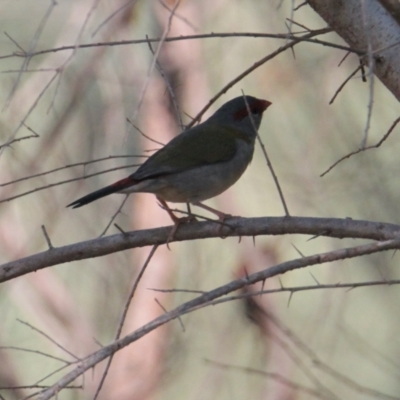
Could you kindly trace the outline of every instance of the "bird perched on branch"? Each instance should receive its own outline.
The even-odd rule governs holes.
[[[169,214],[176,225],[182,220],[174,215],[166,202],[189,203],[203,208],[215,214],[223,220],[227,215],[201,203],[203,201],[216,196],[223,192],[235,183],[243,173],[252,159],[257,131],[261,123],[263,112],[270,106],[271,102],[250,96],[242,96],[233,99],[224,104],[206,121],[196,126],[184,131],[151,156],[131,175],[110,185],[89,194],[69,204],[73,208],[78,208],[113,193],[124,193],[145,192],[155,194],[162,206]]]

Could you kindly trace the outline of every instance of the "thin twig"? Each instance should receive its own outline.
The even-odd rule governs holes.
[[[57,68],[39,68],[37,69],[27,69],[23,72],[26,73],[45,72],[57,72]],[[6,70],[0,72],[2,73],[19,73],[20,71],[21,70],[9,69],[11,70]]]
[[[288,18],[285,19],[290,22],[290,23],[300,27],[304,29],[307,32],[311,32],[312,30],[304,25],[297,22],[292,19]]]
[[[17,43],[17,47],[21,49],[25,58],[18,75],[14,82],[14,83],[6,100],[5,105],[3,108],[3,111],[8,107],[19,85],[22,75],[24,71],[28,66],[32,57],[33,50],[36,46],[40,37],[49,18],[56,5],[57,4],[55,0],[51,0],[50,4],[38,26],[34,34],[28,49],[29,50],[25,52]],[[14,42],[9,35],[7,36]]]
[[[226,33],[222,32],[220,33],[216,33],[169,37],[165,38],[162,42],[171,42],[185,40],[190,40],[237,37],[254,38],[267,38],[288,40],[288,33],[274,34],[250,32],[237,33],[228,32]],[[130,45],[135,44],[146,44],[149,42],[156,43],[162,41],[162,38],[152,38],[148,39],[129,40],[91,43],[64,46],[38,51],[30,54],[31,58],[45,54],[78,49],[83,49],[96,47]],[[346,46],[330,42],[317,39],[303,37],[302,41],[308,42],[346,51],[362,56],[365,55],[365,52],[357,49],[350,48]],[[13,53],[4,56],[0,56],[1,59],[16,57],[25,57],[25,55],[18,53]],[[299,39],[298,35],[297,36],[289,37],[289,39],[294,40]],[[399,44],[398,42],[391,45],[392,47]],[[330,33],[333,29],[328,28]]]
[[[52,244],[48,234],[44,225],[42,225],[41,228],[43,232],[45,238],[48,245],[49,249],[50,250],[54,248]]]
[[[159,72],[164,80],[165,83],[175,110],[176,117],[178,122],[178,125],[182,131],[184,129],[184,125],[182,120],[181,113],[179,107],[178,102],[176,98],[175,93],[169,80],[166,74],[162,68],[161,65],[157,59],[156,62],[156,67]],[[155,53],[150,42],[149,41],[148,44],[150,50],[154,57]],[[147,34],[146,37],[147,39]]]
[[[154,298],[155,301],[165,313],[169,312],[167,310],[161,303],[157,298]],[[177,319],[181,326],[183,332],[187,331],[186,330],[182,320],[181,317],[178,317]]]
[[[227,84],[215,95],[208,102],[192,121],[188,124],[187,128],[189,128],[199,121],[204,114],[216,100],[229,90],[233,86],[262,65],[274,58],[288,49],[305,40],[321,34],[331,32],[331,28],[324,28],[324,29],[313,31],[305,35],[298,37],[293,38],[291,42],[287,43],[268,55],[256,62],[250,67],[236,77]]]
[[[272,176],[280,198],[283,206],[284,210],[286,216],[290,216],[288,208],[280,185],[278,179],[264,145],[260,136],[254,123],[254,121],[251,117],[251,111],[244,93],[242,89],[242,91],[243,97],[245,102],[248,114],[250,117],[253,128],[265,158],[267,165],[270,170]]]
[[[22,124],[33,134],[31,135],[25,136],[20,138],[14,139],[2,145],[0,145],[0,149],[3,147],[10,147],[11,145],[12,144],[19,141],[31,138],[38,138],[41,136],[38,134],[31,128],[24,123]]]
[[[292,246],[300,256],[304,258],[305,257],[303,253],[292,243],[291,244]]]
[[[295,6],[294,11],[297,11],[304,6],[308,4],[308,1],[304,1],[304,2],[300,4],[296,7]]]
[[[289,35],[293,34],[292,33],[291,30],[292,24],[293,26],[292,22],[290,22],[290,26],[285,20],[285,26],[287,27]],[[293,58],[294,60],[296,59],[294,47],[290,47],[292,48],[290,49],[292,53]]]
[[[171,28],[172,20],[176,11],[179,6],[181,0],[175,0],[174,5],[172,9],[168,18],[167,25],[165,28],[153,57],[152,61],[148,70],[146,78],[144,83],[141,89],[139,96],[138,104],[134,113],[133,119],[135,120],[137,114],[140,110],[142,104],[144,100],[144,96],[147,90],[150,80],[151,75],[156,65],[159,55]],[[145,43],[149,43],[148,39]]]
[[[371,120],[373,107],[374,91],[374,60],[372,52],[371,33],[368,21],[368,18],[365,5],[365,0],[361,0],[361,5],[363,18],[362,19],[364,31],[367,41],[367,47],[368,65],[369,87],[369,97],[367,119],[363,137],[361,144],[361,148],[364,149],[367,143]]]
[[[20,193],[21,194],[16,195],[0,200],[0,203],[6,202],[28,195],[40,191],[53,187],[80,180],[84,180],[88,178],[106,173],[118,170],[127,168],[140,166],[140,164],[132,164],[130,165],[112,168],[94,173],[82,176],[77,178],[73,178],[46,185],[24,192]]]
[[[291,0],[291,5],[289,21],[289,25],[288,27],[287,25],[289,34],[288,36],[288,40],[290,40],[290,36],[292,36],[292,28],[294,17],[295,0]],[[294,59],[294,50],[292,46],[291,50],[293,54]]]
[[[13,140],[23,125],[54,81],[62,72],[76,53],[78,47],[77,47],[87,23],[100,0],[94,0],[93,4],[90,10],[87,14],[83,23],[78,33],[75,43],[69,50],[73,50],[61,67],[57,68],[55,73],[37,96],[21,121],[11,134],[8,140],[9,141]],[[30,61],[35,55],[32,50],[34,46],[32,44],[26,55],[22,56],[26,58],[22,67],[21,68],[21,73],[16,80],[5,106],[6,109],[18,85],[21,74],[27,68]],[[44,27],[45,22],[50,15],[52,8],[50,7],[46,15],[39,26],[32,43],[36,43]],[[57,4],[55,0],[51,0],[53,8]],[[0,155],[2,155],[4,147],[0,149]],[[91,69],[93,66],[93,62],[91,59],[90,65]],[[75,102],[72,98],[72,101],[67,109]],[[51,140],[54,140],[56,136],[54,134]],[[67,110],[64,116],[69,112]]]
[[[53,376],[57,374],[61,371],[69,367],[71,365],[64,365],[54,370],[38,380],[38,381],[35,382],[35,384],[39,384],[44,381]],[[69,363],[71,364],[75,364],[81,360],[76,360],[76,361]]]
[[[371,149],[380,147],[384,141],[388,138],[391,133],[400,121],[400,117],[398,117],[392,124],[388,131],[387,132],[381,139],[377,144],[373,145],[363,148],[361,148],[348,154],[344,156],[338,160],[333,164],[324,172],[319,177],[323,177],[340,163],[344,160],[349,158],[352,156],[357,154]]]
[[[162,146],[165,146],[165,144],[152,138],[144,133],[137,125],[135,125],[127,116],[126,121],[130,124],[144,137],[150,141],[156,144],[158,144]]]
[[[123,235],[127,235],[127,232],[122,229],[117,223],[114,223],[114,225]]]
[[[302,392],[309,396],[313,396],[319,399],[323,399],[332,400],[331,396],[327,394],[326,395],[319,390],[316,390],[294,382],[281,375],[277,373],[273,373],[253,368],[231,365],[215,361],[209,359],[205,359],[206,362],[216,366],[217,367],[228,370],[235,370],[240,371],[251,374],[256,374],[262,376],[266,378],[272,379],[289,388],[295,391]]]
[[[46,112],[46,114],[49,114],[50,112],[54,107],[55,100],[58,93],[59,87],[60,89],[63,74],[64,70],[64,68],[61,68],[57,69],[58,74],[57,79],[56,86],[50,102]]]
[[[339,68],[342,64],[347,58],[351,53],[352,52],[346,52],[346,53],[341,60],[338,65]]]
[[[351,79],[362,67],[360,64],[345,80],[338,88],[335,92],[334,96],[332,98],[329,103],[329,105],[333,104],[334,101],[338,95],[344,87]]]
[[[92,38],[99,32],[102,27],[106,25],[109,21],[122,11],[132,5],[132,8],[138,0],[130,0],[118,8],[112,13],[103,21],[98,25],[98,26],[93,32],[91,36]]]
[[[388,395],[379,391],[361,385],[342,373],[337,371],[330,366],[319,359],[314,351],[310,348],[296,335],[276,317],[274,315],[263,310],[265,315],[271,323],[272,322],[279,331],[294,343],[297,348],[311,360],[313,366],[318,367],[323,372],[327,374],[332,378],[351,389],[359,393],[376,398],[398,400],[400,397]]]
[[[105,161],[118,158],[133,158],[142,157],[146,158],[149,156],[143,155],[117,155],[113,156],[104,157],[87,161],[70,164],[50,170],[20,178],[12,181],[5,182],[0,184],[0,187],[2,187],[20,182],[22,181],[31,179],[49,174],[63,170],[79,166],[85,166],[102,161]],[[121,168],[125,168],[123,165]]]
[[[206,293],[206,291],[198,290],[180,289],[161,289],[151,288],[147,288],[147,290],[149,290],[164,293],[172,293],[176,292],[181,293],[202,294]]]
[[[119,340],[122,330],[127,314],[128,310],[137,288],[140,281],[147,267],[155,253],[159,245],[154,245],[151,250],[142,267],[132,287],[125,305],[117,330],[114,341]],[[100,381],[95,394],[93,400],[96,400],[100,392],[105,380],[112,362],[113,354],[111,354],[107,362],[107,364]]]
[[[348,283],[320,284],[314,285],[296,286],[289,287],[281,285],[281,287],[276,289],[261,290],[243,293],[235,296],[224,297],[224,301],[230,301],[244,299],[249,297],[253,297],[272,294],[289,293],[329,289],[349,289],[364,288],[376,286],[383,286],[400,285],[400,279],[395,279],[391,280],[371,281],[362,282]],[[150,290],[163,293],[177,293],[200,294],[208,293],[204,290],[179,289],[177,288],[168,289],[146,288]],[[304,254],[300,256],[304,259]]]
[[[18,42],[14,39],[5,31],[4,32],[5,36],[10,39],[11,42],[17,47],[21,50],[21,53],[26,55],[27,53]]]
[[[15,138],[21,127],[25,125],[25,123],[30,115],[36,107],[40,100],[44,95],[55,79],[58,75],[58,72],[56,72],[47,83],[42,90],[37,96],[35,100],[31,106],[28,110],[21,122],[18,125],[11,134],[8,139],[7,142],[8,143],[15,139]],[[5,147],[3,146],[4,147],[0,147],[0,155],[2,154]]]
[[[42,335],[44,337],[54,344],[63,351],[68,354],[76,360],[81,361],[81,359],[68,350],[48,335],[39,329],[28,323],[19,319],[17,319],[17,321]]]
[[[107,231],[117,216],[121,211],[123,207],[129,196],[129,194],[126,194],[124,199],[120,205],[117,210],[113,215],[111,218],[110,222],[107,225],[103,231],[100,235],[99,237],[100,237],[104,236]]]
[[[46,389],[50,387],[49,385],[38,385],[32,384],[34,385],[28,385],[8,386],[0,386],[0,390],[7,390],[26,389],[34,389],[39,388]],[[83,386],[81,385],[69,385],[64,387],[66,388],[64,389],[83,389]]]
[[[179,14],[180,13],[175,12],[175,18],[179,19],[190,27],[196,32],[200,31],[199,30],[199,28],[197,27],[186,18]],[[165,3],[161,0],[158,0],[161,5],[170,12],[172,12],[172,9]]]
[[[32,138],[36,138],[39,136],[35,135],[27,135],[29,136],[20,137],[22,138],[13,139],[1,145],[0,144],[0,149],[7,147],[11,147],[12,144],[20,141]]]
[[[29,353],[32,353],[44,356],[64,363],[68,365],[72,365],[72,362],[66,360],[43,352],[42,351],[29,349],[15,346],[0,346],[0,350],[10,350],[21,351]]]

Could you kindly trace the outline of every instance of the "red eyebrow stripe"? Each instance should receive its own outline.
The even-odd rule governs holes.
[[[245,107],[242,108],[234,113],[234,118],[236,121],[240,121],[245,118],[248,114],[247,108]]]
[[[249,108],[252,113],[255,114],[260,114],[264,112],[272,103],[266,100],[258,100],[253,102],[251,103],[253,104],[249,104]],[[246,106],[239,110],[234,113],[234,119],[238,121],[242,120],[243,119],[248,115],[248,111]]]

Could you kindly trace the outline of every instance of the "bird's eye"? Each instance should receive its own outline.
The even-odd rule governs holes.
[[[254,101],[256,102],[252,102],[252,104],[248,104],[249,110],[248,112],[248,110],[247,105],[239,109],[233,114],[233,118],[238,121],[242,120],[249,115],[249,111],[253,115],[262,115],[265,110],[268,106],[266,101]]]
[[[253,106],[250,108],[252,114],[256,114],[254,115],[260,114],[261,110],[257,107]]]

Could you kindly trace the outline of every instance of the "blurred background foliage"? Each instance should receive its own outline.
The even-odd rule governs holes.
[[[115,358],[99,399],[222,399],[397,398],[399,391],[399,287],[393,285],[355,289],[314,290],[266,295],[247,305],[237,301],[203,309],[182,318],[185,331],[176,320],[121,351]],[[0,143],[31,134],[22,121],[41,137],[23,140],[1,150],[1,184],[71,164],[116,155],[142,155],[161,146],[144,138],[126,118],[148,135],[164,143],[180,131],[164,79],[153,65],[153,55],[147,44],[118,45],[52,52],[30,58],[16,57],[0,58],[1,86]],[[366,127],[369,86],[358,74],[345,87],[332,105],[328,104],[338,87],[358,65],[358,58],[352,54],[338,67],[344,51],[303,42],[257,69],[223,95],[205,117],[209,116],[218,106],[243,92],[272,101],[259,131],[278,175],[291,215],[350,218],[399,223],[399,151],[398,128],[381,147],[345,160],[321,179],[320,174],[342,156],[359,148]],[[0,35],[1,56],[19,51],[16,44],[29,52],[69,45],[114,41],[217,32],[287,33],[287,17],[316,30],[326,25],[307,5],[292,13],[293,1],[182,0],[168,30],[172,1],[57,1],[1,1],[1,30],[9,35]],[[128,293],[150,250],[145,248],[57,266],[0,285],[0,345],[40,351],[72,362],[74,358],[19,320],[40,329],[77,357],[84,356],[113,340]],[[159,293],[149,288],[209,290],[238,277],[300,256],[296,249],[306,256],[354,244],[358,241],[292,236],[272,237],[242,238],[215,239],[171,244],[171,251],[158,249],[143,277],[128,313],[125,334],[163,313],[155,298],[168,310],[195,296],[187,292]],[[47,245],[40,226],[44,224],[55,247],[98,237],[120,205],[123,196],[114,195],[77,210],[65,209],[66,204],[135,170],[131,167],[81,180],[72,180],[106,169],[140,163],[142,158],[117,158],[67,169],[1,187],[1,200],[44,186],[67,180],[73,181],[0,203],[0,258],[3,263],[45,250]],[[215,93],[251,65],[287,41],[262,38],[209,38],[152,45],[153,51],[159,51],[159,63],[175,93],[184,124],[188,124]],[[398,254],[387,253],[298,270],[265,283],[266,288],[398,279]],[[229,214],[248,216],[283,216],[283,208],[259,147],[252,163],[239,183],[209,203]],[[1,348],[0,353],[0,387],[34,385],[66,363],[32,352]],[[171,224],[152,195],[131,195],[115,222],[125,230],[142,229]],[[375,80],[369,144],[377,143],[398,116],[399,105],[389,91]],[[85,388],[60,392],[59,399],[92,399],[104,368],[104,362],[75,384]],[[38,389],[0,390],[2,398],[21,399]],[[39,383],[47,386],[67,372],[67,368]],[[343,43],[334,33],[322,37],[335,43]],[[119,233],[112,225],[107,234]],[[292,24],[294,33],[302,29]]]

